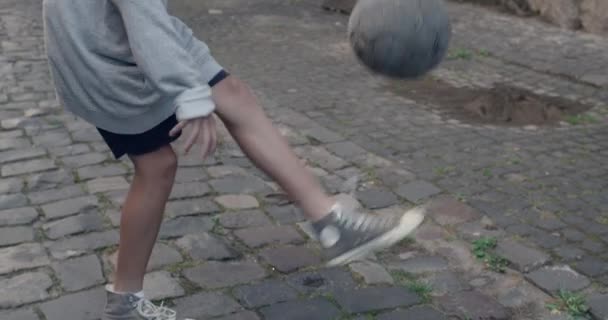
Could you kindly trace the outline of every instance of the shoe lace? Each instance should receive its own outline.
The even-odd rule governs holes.
[[[176,320],[176,312],[169,308],[163,306],[163,303],[159,306],[154,305],[152,302],[146,299],[139,299],[136,306],[139,314],[145,318],[151,320]]]
[[[382,230],[388,228],[393,222],[392,217],[388,216],[378,216],[370,214],[366,214],[354,211],[348,213],[344,213],[341,209],[335,211],[337,220],[339,224],[345,228],[357,231],[373,231]]]

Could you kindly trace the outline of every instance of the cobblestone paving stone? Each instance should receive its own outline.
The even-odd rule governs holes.
[[[344,38],[347,16],[322,11],[317,0],[204,1],[172,1],[172,9],[191,24],[196,34],[207,41],[220,62],[250,82],[278,127],[332,193],[345,192],[355,175],[360,178],[353,194],[361,205],[384,214],[400,212],[417,203],[434,202],[431,217],[412,239],[366,260],[338,268],[319,268],[318,245],[308,237],[301,213],[281,195],[275,184],[248,161],[222,128],[223,143],[215,156],[203,163],[193,156],[183,157],[160,236],[148,268],[146,287],[151,298],[169,301],[182,315],[200,319],[250,320],[265,319],[565,319],[564,315],[550,315],[545,306],[559,288],[581,291],[589,299],[595,319],[606,319],[608,272],[608,209],[606,103],[608,39],[553,28],[537,21],[502,15],[474,6],[448,3],[455,22],[454,48],[474,52],[472,59],[448,59],[433,75],[456,86],[489,87],[500,81],[594,105],[589,113],[600,123],[578,126],[512,128],[469,125],[447,118],[432,108],[385,90],[385,81],[368,75],[353,59]],[[40,0],[5,0],[0,3],[0,288],[0,318],[11,320],[99,319],[103,301],[103,284],[112,281],[118,238],[119,208],[134,169],[127,161],[114,161],[96,133],[89,125],[64,112],[55,101],[43,53]],[[511,262],[506,274],[492,272],[471,254],[471,241],[483,235],[498,237],[498,252]]]

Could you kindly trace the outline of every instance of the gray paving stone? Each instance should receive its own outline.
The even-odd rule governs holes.
[[[176,306],[175,309],[178,313],[179,317],[198,319],[207,319],[236,312],[242,310],[242,307],[232,298],[224,294],[216,292],[204,292],[175,300],[174,302]]]
[[[260,227],[269,225],[272,223],[268,217],[264,213],[259,210],[245,210],[241,211],[233,212],[228,212],[224,213],[219,216],[219,222],[223,227],[231,229],[240,229],[245,228]]]
[[[60,158],[63,165],[69,168],[79,168],[92,165],[100,164],[108,159],[108,155],[100,153],[86,153],[78,155],[70,156]]]
[[[385,313],[377,316],[377,320],[402,320],[406,319],[411,320],[443,320],[447,319],[445,315],[433,308],[429,306],[417,306],[406,310],[399,310]]]
[[[234,232],[234,235],[246,245],[251,248],[257,248],[265,246],[283,244],[299,244],[305,241],[300,234],[291,226],[265,226],[263,227],[257,227],[245,229],[241,229]]]
[[[163,222],[161,226],[159,235],[162,239],[178,237],[183,236],[189,234],[196,234],[202,232],[207,232],[212,230],[214,223],[211,217],[182,217]]]
[[[290,274],[286,279],[287,283],[294,288],[301,294],[306,295],[310,295],[333,294],[341,290],[353,290],[358,286],[349,271],[342,268],[327,268],[310,271],[306,271]]]
[[[424,199],[437,194],[441,192],[437,187],[430,183],[425,181],[414,181],[400,186],[394,190],[395,193],[411,202],[417,202]]]
[[[571,245],[564,245],[566,246],[561,246],[554,249],[554,253],[562,259],[567,260],[565,261],[572,260],[579,260],[584,256],[585,252],[582,250],[578,248]]]
[[[20,162],[3,165],[1,169],[1,175],[4,177],[8,177],[37,172],[50,170],[56,168],[55,162],[50,159],[36,159],[34,160],[20,161]]]
[[[19,244],[25,242],[29,242],[34,240],[34,231],[32,227],[24,226],[19,226],[15,227],[6,227],[0,228],[0,247],[5,246]]]
[[[218,320],[260,320],[260,319],[257,314],[251,311],[244,311],[222,317],[215,319]]]
[[[95,288],[89,290],[61,296],[60,298],[40,304],[40,309],[46,318],[46,320],[63,320],[68,319],[91,320],[98,320],[102,314],[106,299],[106,294],[104,288]]]
[[[573,267],[580,272],[590,277],[596,277],[608,273],[608,264],[602,259],[590,256],[585,256],[582,260],[575,263]]]
[[[405,288],[399,287],[387,287],[379,286],[353,290],[349,290],[336,293],[336,300],[343,310],[349,313],[355,313],[368,312],[401,307],[407,307],[412,306],[421,302],[421,298],[419,296]]]
[[[605,244],[600,241],[595,240],[588,238],[578,245],[581,246],[579,247],[593,254],[598,254],[606,250],[606,244]]]
[[[594,294],[587,299],[587,303],[591,310],[591,312],[597,319],[604,320],[608,319],[608,294]]]
[[[386,269],[379,264],[371,261],[361,261],[359,262],[355,262],[349,265],[352,272],[353,272],[362,278],[366,284],[374,285],[375,284],[392,284],[394,283],[393,279]]]
[[[526,278],[545,291],[551,293],[555,293],[563,289],[565,290],[576,291],[583,289],[590,285],[589,279],[573,270],[568,266],[547,266],[526,275]]]
[[[0,280],[0,308],[14,308],[22,305],[40,301],[48,298],[49,294],[47,290],[53,285],[51,278],[46,274],[42,272],[37,272],[35,273],[25,273],[6,279]]]
[[[200,266],[185,270],[184,275],[190,280],[205,288],[212,289],[235,286],[264,278],[267,274],[265,270],[255,262],[249,261],[216,262],[211,261]]]
[[[125,178],[120,176],[110,177],[99,178],[91,180],[86,183],[87,189],[91,194],[101,193],[110,191],[119,190],[126,190],[129,188],[129,184]]]
[[[464,275],[451,271],[446,271],[444,272],[436,273],[429,277],[427,281],[431,287],[434,295],[457,294],[461,291],[470,290],[471,286],[464,280]]]
[[[447,313],[445,314],[457,315],[462,318],[477,319],[483,319],[506,320],[510,319],[510,315],[508,310],[493,299],[476,291],[465,291],[455,295],[447,295],[437,298],[438,303],[442,309]]]
[[[110,177],[114,176],[123,175],[127,173],[127,169],[118,164],[114,164],[110,165],[97,165],[82,167],[77,170],[77,174],[80,180],[86,180],[105,177]]]
[[[51,202],[55,202],[60,200],[64,200],[78,197],[84,195],[84,191],[82,190],[81,186],[77,185],[72,185],[72,186],[35,192],[33,193],[29,193],[28,197],[32,203],[37,205],[44,204]]]
[[[118,230],[109,230],[107,231],[90,233],[60,240],[46,244],[52,256],[56,259],[64,259],[84,254],[90,251],[107,247],[118,244],[119,238]]]
[[[39,320],[39,318],[35,312],[31,309],[21,309],[23,310],[9,311],[0,311],[0,319],[9,320]]]
[[[377,209],[389,207],[394,205],[398,203],[398,199],[390,190],[379,188],[375,188],[371,189],[367,189],[362,191],[357,192],[357,198],[366,208],[371,209]]]
[[[339,157],[346,159],[365,154],[367,151],[354,143],[349,141],[341,141],[343,142],[338,142],[327,144],[326,147],[329,151],[335,154]]]
[[[289,273],[304,267],[313,266],[319,264],[321,261],[320,257],[315,254],[312,250],[302,246],[292,246],[288,247],[268,248],[260,251],[260,256],[268,263],[281,272],[285,273]]]
[[[0,226],[10,226],[17,225],[28,224],[34,221],[38,217],[38,213],[35,208],[29,207],[22,208],[5,210],[0,211]]]
[[[401,270],[410,273],[417,274],[442,271],[448,269],[448,263],[446,259],[440,256],[416,256],[405,260],[394,260],[389,262],[388,265],[389,270]]]
[[[281,281],[276,279],[271,279],[259,283],[237,287],[233,291],[234,296],[238,299],[239,302],[247,308],[257,308],[262,306],[271,305],[278,303],[297,299],[298,295],[296,291]]]
[[[528,272],[544,265],[550,261],[550,256],[544,252],[524,245],[520,242],[509,239],[499,240],[496,250],[497,254],[507,259],[514,268],[521,272],[527,273]]]
[[[2,164],[11,162],[27,160],[40,157],[45,155],[47,153],[42,149],[31,149],[27,149],[11,150],[10,151],[0,152],[0,162]]]
[[[325,149],[321,147],[315,146],[305,146],[303,147],[296,147],[294,150],[298,156],[328,171],[332,171],[340,169],[348,166],[348,162],[331,154]]]
[[[200,181],[207,181],[209,178],[207,174],[203,168],[181,168],[177,171],[175,181],[181,183]]]
[[[435,220],[439,224],[443,226],[449,226],[456,225],[476,219],[480,217],[479,213],[473,208],[457,200],[450,196],[443,196],[436,199],[429,204],[427,214]]]
[[[47,204],[42,206],[42,210],[45,215],[47,219],[54,219],[73,215],[78,213],[89,212],[97,207],[99,204],[97,197],[93,196],[83,196],[65,200],[63,200]]]
[[[291,224],[305,220],[301,210],[297,207],[292,205],[287,205],[285,206],[273,206],[266,209],[267,213],[280,224],[286,225]]]
[[[209,181],[209,183],[214,190],[219,193],[230,194],[244,194],[265,193],[271,191],[270,187],[265,183],[265,181],[257,177],[249,175],[233,175],[229,176],[225,176],[221,178]]]
[[[202,197],[209,194],[211,190],[207,183],[201,182],[188,182],[186,183],[179,183],[175,184],[172,190],[170,197],[171,200],[179,199],[194,198]]]
[[[561,233],[565,238],[571,241],[581,241],[585,239],[585,234],[575,229],[571,228],[569,228],[562,230]]]
[[[152,251],[146,270],[147,272],[154,271],[158,270],[170,265],[178,263],[183,261],[183,258],[179,252],[166,244],[162,243],[156,243]],[[118,249],[115,252],[108,256],[104,257],[105,261],[110,264],[114,271],[116,270],[118,254]]]
[[[0,260],[3,264],[0,264],[0,275],[22,270],[43,266],[48,264],[49,262],[48,256],[42,246],[36,243],[29,243],[11,247],[1,248],[0,251]]]
[[[55,157],[73,156],[83,154],[91,151],[91,149],[88,145],[84,144],[73,144],[69,145],[56,147],[52,147],[48,149],[49,154]]]
[[[95,212],[91,213],[87,213],[69,217],[44,224],[42,228],[48,238],[53,239],[58,239],[70,235],[86,232],[99,231],[103,229],[103,220],[100,214]]]
[[[221,206],[229,210],[236,210],[253,209],[259,207],[259,203],[256,198],[249,195],[225,195],[214,198]]]
[[[166,210],[166,216],[168,217],[191,216],[189,215],[209,214],[219,212],[220,208],[214,202],[209,199],[198,199],[194,200],[183,200],[171,201],[167,203]]]
[[[27,205],[27,199],[25,195],[21,194],[4,194],[0,195],[0,210],[3,210],[17,208],[22,207]]]
[[[205,232],[187,235],[177,240],[175,244],[194,259],[197,260],[227,260],[236,258],[240,256],[240,253],[233,248],[224,240]]]
[[[63,288],[68,292],[77,291],[97,285],[103,284],[105,280],[102,273],[102,269],[98,259],[95,255],[89,255],[68,260],[53,263],[52,267]]]
[[[53,171],[45,172],[27,176],[27,187],[30,192],[34,192],[68,186],[73,185],[75,180],[73,175],[69,172],[63,169]]]
[[[235,166],[223,165],[221,165],[217,166],[207,167],[207,171],[211,177],[216,178],[218,178],[231,175],[247,175],[247,171],[241,167]]]
[[[4,194],[17,193],[22,191],[23,189],[24,184],[22,179],[18,178],[4,178],[0,180],[0,194]]]
[[[326,128],[319,126],[313,128],[309,128],[302,130],[303,135],[313,139],[321,143],[327,143],[336,142],[344,139],[337,133],[333,131]]]
[[[328,301],[322,298],[315,298],[308,300],[302,300],[285,302],[265,307],[260,310],[266,320],[306,320],[313,319],[326,320],[335,319],[340,315],[340,311],[332,304]]]
[[[147,299],[154,300],[161,300],[163,299],[180,297],[185,294],[185,290],[181,286],[177,278],[172,277],[170,273],[166,271],[155,271],[145,275],[144,280],[144,291]]]

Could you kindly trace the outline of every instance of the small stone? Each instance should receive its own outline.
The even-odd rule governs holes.
[[[21,207],[27,205],[27,198],[22,194],[3,194],[1,195],[0,196],[0,210],[12,209],[15,208]]]
[[[608,273],[608,263],[605,261],[595,257],[590,256],[586,256],[580,261],[575,264],[574,267],[576,269],[580,272],[590,277],[596,277]]]
[[[547,266],[526,275],[526,278],[533,282],[536,285],[547,292],[553,294],[558,292],[562,289],[572,291],[577,291],[586,288],[591,282],[584,276],[579,274],[568,266]]]
[[[186,293],[179,283],[177,279],[173,278],[169,272],[165,271],[156,271],[151,273],[146,274],[144,278],[144,286],[143,290],[147,299],[154,300],[160,300],[170,298],[174,298],[182,296]]]
[[[179,199],[203,197],[211,192],[211,190],[207,184],[203,182],[190,182],[186,183],[181,183],[175,184],[172,190],[170,197],[171,200]]]
[[[29,243],[16,246],[8,247],[0,249],[0,261],[3,261],[0,265],[0,275],[17,271],[38,267],[49,264],[49,260],[45,251],[40,244]]]
[[[186,200],[172,201],[168,203],[166,207],[166,213],[167,217],[174,218],[172,217],[186,216],[215,213],[220,211],[219,207],[215,203],[210,200],[206,199],[198,199],[194,200]]]
[[[247,285],[239,287],[234,290],[234,295],[246,308],[257,308],[263,306],[275,304],[281,302],[297,299],[298,295],[296,291],[281,281],[273,279],[274,280],[268,280],[257,284]]]
[[[487,237],[500,238],[504,235],[504,231],[500,229],[489,229],[485,226],[479,221],[473,221],[457,225],[456,229],[458,233],[468,240],[472,240],[477,239],[481,237]]]
[[[265,307],[260,310],[266,320],[299,320],[322,319],[337,319],[341,313],[335,306],[325,299],[319,297],[308,300],[298,300],[280,303]]]
[[[27,149],[13,150],[2,152],[0,154],[0,163],[7,163],[11,162],[27,160],[40,157],[46,155],[46,152],[42,149],[37,149],[35,148],[31,149]]]
[[[119,233],[115,230],[108,230],[110,231],[90,233],[62,240],[53,242],[48,245],[48,248],[52,256],[56,259],[64,259],[80,255],[89,251],[99,249],[118,244],[119,238]]]
[[[595,294],[586,299],[591,312],[596,319],[604,320],[608,319],[608,294]]]
[[[579,260],[583,257],[585,253],[584,251],[577,248],[569,245],[564,245],[566,246],[561,246],[554,249],[554,253],[564,260]]]
[[[4,312],[0,311],[0,319],[7,320],[39,320],[39,318],[37,314],[31,309],[21,309],[23,310],[9,311]]]
[[[236,312],[242,310],[242,307],[232,298],[224,294],[216,292],[205,292],[178,299],[174,301],[176,306],[175,309],[180,317],[196,319],[207,319]]]
[[[397,287],[369,287],[361,289],[344,291],[336,294],[336,300],[341,307],[350,314],[355,313],[368,312],[387,309],[412,306],[421,302],[421,298],[419,296],[405,288]]]
[[[479,214],[475,209],[449,196],[443,196],[431,202],[428,208],[428,215],[434,219],[439,224],[443,226],[451,226],[463,223],[478,218]]]
[[[422,273],[443,271],[447,269],[448,265],[447,260],[442,257],[438,256],[418,256],[406,260],[400,261],[394,261],[389,264],[389,270],[401,270],[409,273],[418,274]]]
[[[83,291],[72,294],[61,296],[60,298],[40,304],[40,309],[47,320],[64,320],[68,319],[89,320],[97,320],[101,314],[103,314],[106,298],[106,291],[102,288],[97,288],[86,291]]]
[[[18,275],[11,278],[0,280],[0,308],[14,308],[26,304],[36,302],[47,299],[49,295],[47,291],[53,284],[52,280],[47,274],[40,272],[28,273]]]
[[[294,228],[290,226],[267,226],[263,227],[259,227],[246,229],[241,229],[234,232],[235,236],[249,247],[252,248],[258,248],[263,246],[281,244],[298,244],[303,242],[304,240]]]
[[[81,290],[92,286],[101,284],[105,282],[102,272],[101,266],[98,259],[95,255],[91,255],[54,263],[53,263],[52,267],[61,283],[62,287],[69,292]]]
[[[189,254],[193,259],[200,260],[225,260],[237,258],[240,255],[224,241],[216,237],[204,232],[202,233],[187,235],[176,241],[176,245]]]
[[[272,223],[269,218],[265,215],[259,210],[246,210],[242,211],[232,212],[227,212],[220,215],[219,222],[223,227],[231,229],[236,229],[256,227],[266,226]]]
[[[380,265],[374,262],[368,261],[363,261],[350,264],[350,269],[355,273],[362,277],[366,284],[374,285],[375,284],[392,284],[394,283],[393,279],[389,273]]]
[[[38,212],[34,208],[30,207],[15,209],[4,210],[0,211],[0,226],[11,226],[16,225],[29,224],[33,222],[38,216]]]
[[[73,185],[62,188],[56,188],[28,194],[28,197],[32,203],[37,205],[41,204],[45,204],[51,202],[73,198],[85,195],[80,185]]]
[[[44,213],[47,219],[54,219],[73,215],[82,212],[88,212],[96,208],[99,204],[97,198],[94,196],[84,196],[71,199],[63,200],[56,202],[47,204],[42,206],[42,210]]]
[[[205,288],[214,289],[233,286],[246,283],[266,277],[266,271],[260,266],[254,262],[249,261],[227,262],[218,262],[212,261],[200,266],[185,270],[184,275],[190,280],[200,285]]]
[[[416,202],[423,199],[430,197],[437,194],[441,192],[437,187],[428,182],[424,181],[415,181],[404,185],[402,185],[395,190],[395,193],[411,202]]]
[[[41,227],[49,239],[57,239],[65,236],[83,232],[100,231],[103,227],[103,218],[97,213],[88,213],[62,219],[45,224]]]
[[[309,249],[300,245],[299,247],[289,247],[269,248],[260,252],[260,256],[279,271],[284,273],[288,273],[304,267],[316,265],[322,260]]]
[[[24,227],[8,227],[0,228],[0,246],[4,246],[13,245],[34,240],[34,232],[32,227],[28,227],[22,226]]]
[[[93,180],[87,181],[87,188],[91,194],[100,193],[116,190],[125,190],[129,188],[129,184],[124,177],[118,177],[100,178]]]
[[[3,166],[2,165],[1,174],[3,177],[7,177],[19,175],[28,173],[32,173],[54,169],[56,168],[54,161],[50,159],[38,159],[34,160],[21,161],[16,163],[7,164]]]
[[[22,191],[23,189],[24,184],[22,179],[16,178],[4,178],[0,180],[0,194],[4,194],[17,193]]]
[[[73,156],[64,157],[60,160],[66,167],[71,168],[81,168],[81,167],[93,165],[101,163],[107,160],[107,155],[99,153],[86,153],[82,154]]]
[[[240,175],[236,176],[226,176],[219,179],[210,181],[210,184],[213,189],[219,193],[226,194],[243,194],[266,193],[271,191],[270,187],[260,178],[249,175]]]
[[[209,9],[208,12],[210,15],[219,15],[223,14],[223,11],[219,9]]]
[[[124,175],[128,172],[124,167],[117,165],[96,165],[80,168],[79,168],[77,172],[78,176],[81,180],[87,180],[97,178],[111,177],[114,176]]]
[[[214,200],[227,209],[241,210],[244,209],[251,209],[259,207],[259,203],[258,203],[257,199],[249,195],[224,195],[218,197]]]
[[[505,320],[510,319],[508,310],[493,299],[476,291],[464,291],[454,295],[446,295],[438,298],[438,303],[447,314],[457,315],[461,318],[474,317],[474,319],[482,319]]]
[[[163,223],[160,230],[159,236],[164,239],[182,236],[189,234],[196,234],[202,232],[206,232],[211,231],[214,225],[213,220],[209,217],[183,217],[170,220]]]
[[[498,242],[496,250],[497,254],[507,259],[516,270],[526,273],[544,265],[550,261],[550,256],[543,252],[533,248],[528,247],[516,241],[507,239]]]
[[[375,188],[373,189],[369,189],[362,191],[357,192],[357,197],[366,208],[374,210],[388,207],[392,206],[398,203],[398,199],[393,193],[385,189]]]
[[[242,175],[247,175],[247,171],[244,169],[239,167],[233,166],[216,166],[212,167],[208,167],[207,171],[211,177],[216,178],[218,178],[231,175],[233,176]]]
[[[385,313],[376,317],[377,320],[402,320],[406,319],[411,320],[446,320],[447,318],[440,312],[433,308],[429,306],[418,306],[405,310],[399,310],[391,312]]]
[[[33,192],[51,189],[57,189],[62,186],[69,186],[74,184],[74,178],[72,174],[68,172],[63,169],[59,169],[59,170],[47,172],[44,172],[33,175],[28,176],[27,181],[27,187],[30,192],[35,191]]]

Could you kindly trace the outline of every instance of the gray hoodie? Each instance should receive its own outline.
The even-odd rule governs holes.
[[[211,55],[207,45],[193,36],[191,29],[167,12],[167,0],[43,0],[46,52],[58,99],[70,111],[96,126],[107,131],[124,134],[136,134],[149,130],[175,113],[180,121],[208,115],[215,109],[208,83],[222,68]]]

